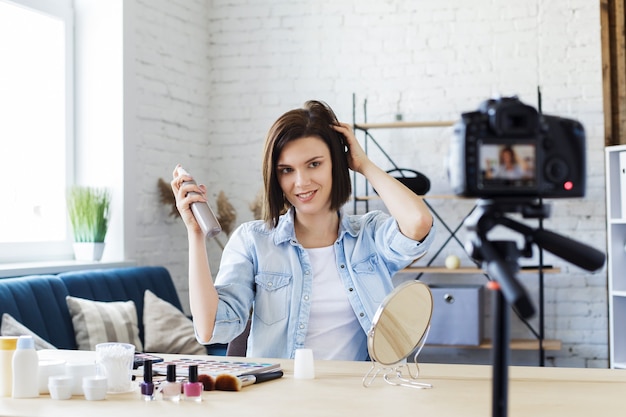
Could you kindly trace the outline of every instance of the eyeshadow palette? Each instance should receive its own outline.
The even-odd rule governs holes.
[[[178,376],[188,376],[188,372],[189,365],[198,365],[198,374],[206,374],[214,376],[222,374],[230,374],[236,376],[247,374],[256,374],[279,369],[281,368],[279,363],[244,361],[216,360],[197,358],[179,358],[177,359],[153,364],[153,373],[158,374],[165,375],[167,371],[167,364],[176,364],[176,372]]]
[[[137,369],[138,367],[143,366],[144,361],[146,360],[150,360],[154,363],[156,363],[164,361],[163,357],[156,356],[152,354],[139,352],[135,352],[134,357],[133,369]]]

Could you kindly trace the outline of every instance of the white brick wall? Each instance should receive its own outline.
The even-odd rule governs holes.
[[[312,1],[248,0],[136,0],[134,29],[137,94],[137,215],[136,258],[143,264],[164,264],[172,272],[184,303],[187,297],[185,231],[181,221],[168,217],[169,208],[159,205],[156,182],[159,177],[169,180],[174,165],[180,162],[209,187],[212,197],[224,190],[237,209],[240,222],[252,219],[248,206],[261,186],[260,158],[265,132],[277,116],[311,98],[326,100],[344,121],[352,121],[352,93],[357,97],[357,121],[363,121],[363,102],[367,100],[368,121],[392,121],[398,111],[405,120],[453,120],[494,94],[517,95],[528,104],[537,105],[536,87],[541,84],[544,112],[581,119],[588,134],[587,197],[581,201],[558,201],[545,227],[605,249],[604,177],[599,5],[589,0],[526,0],[515,2],[500,0],[450,0],[432,1],[322,0]],[[556,365],[607,367],[606,272],[588,273],[546,253],[546,261],[563,269],[562,274],[546,276],[546,337],[562,339],[564,348],[559,352],[549,352],[549,363]],[[375,131],[375,136],[398,165],[419,170],[431,177],[433,194],[451,193],[443,165],[451,129]],[[433,201],[433,205],[447,221],[456,224],[469,209],[468,202]],[[219,264],[219,247],[210,245],[214,271]],[[393,167],[375,150],[371,156],[386,169]],[[527,336],[527,331],[514,322],[512,335]],[[538,290],[532,276],[523,279],[533,294]],[[454,242],[441,256],[463,252]],[[428,277],[443,283],[446,278]],[[440,228],[440,242],[446,233]]]

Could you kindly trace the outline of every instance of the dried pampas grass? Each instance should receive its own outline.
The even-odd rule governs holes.
[[[258,220],[262,219],[263,203],[263,191],[261,190],[260,189],[256,196],[254,201],[250,203],[249,207],[253,214],[253,219]]]
[[[229,201],[224,192],[220,191],[216,201],[217,207],[217,218],[221,226],[223,231],[228,235],[231,233],[236,223],[236,210]]]
[[[157,186],[158,186],[160,197],[160,202],[165,205],[171,207],[170,211],[169,216],[174,217],[181,217],[176,206],[176,202],[175,197],[172,190],[171,185],[161,178],[159,178]]]
[[[222,230],[227,236],[230,235],[236,226],[237,211],[230,202],[224,191],[220,191],[216,200],[217,213],[216,217],[222,228]],[[159,198],[160,202],[165,205],[170,207],[169,217],[181,217],[176,206],[176,201],[170,184],[161,178],[158,179]],[[254,219],[258,220],[262,218],[263,196],[262,189],[257,194],[254,201],[248,205],[253,215]],[[216,242],[223,250],[224,246],[220,240],[215,237]]]

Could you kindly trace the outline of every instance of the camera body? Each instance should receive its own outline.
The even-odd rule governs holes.
[[[571,119],[539,114],[536,109],[523,103],[516,96],[485,100],[477,111],[464,113],[455,127],[448,160],[449,178],[454,194],[465,197],[494,198],[502,197],[511,198],[558,198],[583,197],[585,192],[585,133],[581,123]]]

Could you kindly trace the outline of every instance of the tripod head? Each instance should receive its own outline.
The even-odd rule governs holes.
[[[477,202],[477,208],[465,222],[467,229],[470,233],[466,248],[467,253],[478,262],[488,275],[498,283],[505,299],[524,318],[533,317],[534,308],[523,286],[520,285],[515,276],[519,268],[518,260],[520,256],[528,257],[532,256],[532,243],[573,264],[590,271],[594,271],[604,266],[605,254],[595,249],[566,237],[544,229],[532,228],[506,216],[506,213],[521,213],[524,218],[549,218],[550,209],[540,201],[531,199],[488,200],[482,199]],[[520,250],[513,241],[489,241],[486,234],[498,224],[520,233],[524,237],[525,245]]]

